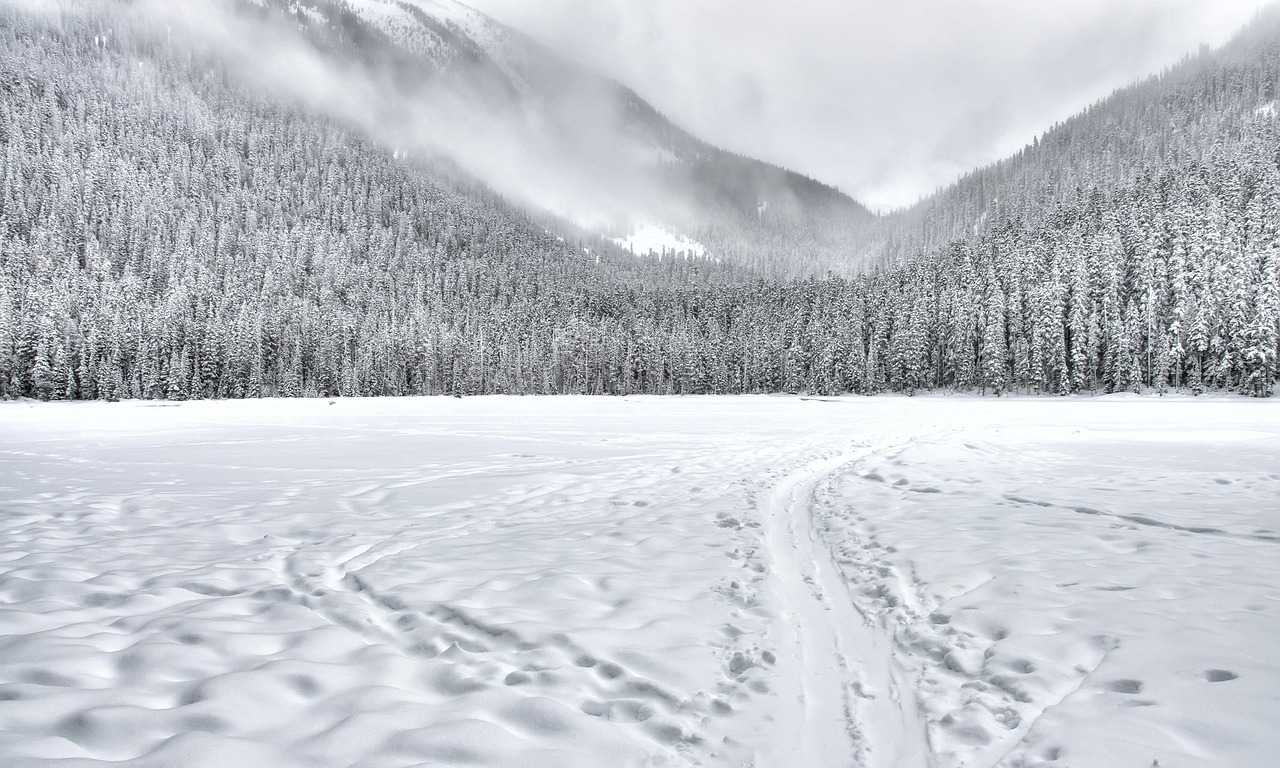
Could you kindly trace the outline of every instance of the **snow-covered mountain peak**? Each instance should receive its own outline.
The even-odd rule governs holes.
[[[396,46],[439,67],[447,68],[460,63],[475,64],[480,61],[491,62],[518,86],[527,86],[520,77],[521,61],[526,55],[521,49],[526,43],[513,31],[473,8],[456,0],[291,0],[289,10],[296,16],[304,16],[311,20],[322,19],[328,23],[342,23],[341,16],[346,12],[381,33]],[[325,14],[325,6],[337,13]]]

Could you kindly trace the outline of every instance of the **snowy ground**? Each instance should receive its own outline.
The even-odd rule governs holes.
[[[986,400],[948,397],[823,399],[759,398],[512,398],[89,404],[0,403],[0,766],[497,766],[876,766],[1273,766],[1280,755],[1280,402],[1137,398]]]

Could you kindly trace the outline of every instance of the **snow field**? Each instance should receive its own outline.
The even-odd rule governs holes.
[[[674,234],[658,225],[646,224],[638,227],[630,234],[624,237],[612,238],[612,242],[636,255],[657,255],[657,256],[682,254],[697,258],[704,256],[706,252],[705,247],[687,237]]]
[[[0,404],[0,758],[4,766],[422,766],[1058,765],[1265,766],[1280,749],[1271,714],[1280,706],[1280,671],[1272,653],[1280,622],[1280,410],[1275,403],[1228,399],[710,398],[575,398],[570,397],[157,403]]]
[[[817,518],[860,607],[890,634],[902,668],[914,677],[932,751],[941,765],[1260,766],[1270,763],[1280,746],[1275,730],[1264,724],[1280,701],[1280,666],[1266,647],[1280,629],[1280,459],[1276,420],[1211,422],[1189,429],[1194,411],[1138,402],[1134,411],[1068,424],[965,429],[877,455],[827,483],[818,493]]]

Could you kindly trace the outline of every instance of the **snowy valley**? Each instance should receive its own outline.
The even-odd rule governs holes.
[[[949,27],[943,2],[916,19],[899,4],[814,4],[778,11],[768,0],[723,3],[548,1],[537,10],[573,28],[545,42],[457,0],[0,0],[0,768],[1271,768],[1280,756],[1280,402],[1280,8],[1257,11],[1235,34],[1156,69],[1127,60],[1176,32],[1228,0],[1143,4],[1043,5],[994,0]],[[895,124],[914,152],[850,143],[841,157],[769,127],[792,111],[825,129],[890,97],[912,114],[911,78],[936,77],[1003,107],[918,100],[954,137]],[[1020,121],[1037,126],[1022,149],[962,169],[906,209],[874,213],[836,185],[727,149],[745,137],[788,144],[773,154],[918,184]],[[899,81],[834,70],[881,13],[919,30],[918,49],[872,51]],[[590,66],[589,48],[671,76],[641,91]],[[718,136],[697,136],[657,106],[725,108]],[[1042,121],[1046,102],[1074,104],[1084,92],[1098,101],[1064,121]],[[796,82],[732,68],[745,49]],[[981,15],[996,10],[1011,29],[991,46]],[[1028,78],[1059,56],[1067,62],[1023,99]],[[1094,92],[1112,68],[1144,79]],[[941,63],[925,48],[978,50]]]

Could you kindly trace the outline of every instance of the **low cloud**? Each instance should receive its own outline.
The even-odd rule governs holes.
[[[105,8],[136,29],[215,60],[246,85],[284,103],[298,103],[310,113],[328,116],[389,150],[433,160],[443,160],[516,202],[595,228],[626,229],[631,212],[661,208],[668,216],[683,204],[663,191],[655,178],[643,172],[653,160],[628,154],[621,104],[597,91],[602,83],[583,72],[561,71],[553,104],[534,105],[510,94],[511,82],[463,62],[439,72],[389,48],[382,57],[364,49],[341,52],[322,48],[280,13],[245,14],[246,4],[232,0],[72,0],[0,0],[6,4],[49,13],[82,13]]]
[[[472,0],[472,5],[537,37],[555,50],[625,81],[682,125],[713,143],[789,166],[840,187],[871,206],[882,209],[905,205],[973,168],[1009,154],[1052,125],[1121,86],[1173,63],[1202,44],[1221,45],[1265,0],[1063,0],[1057,3],[1022,0],[815,0],[798,4],[761,0]]]

